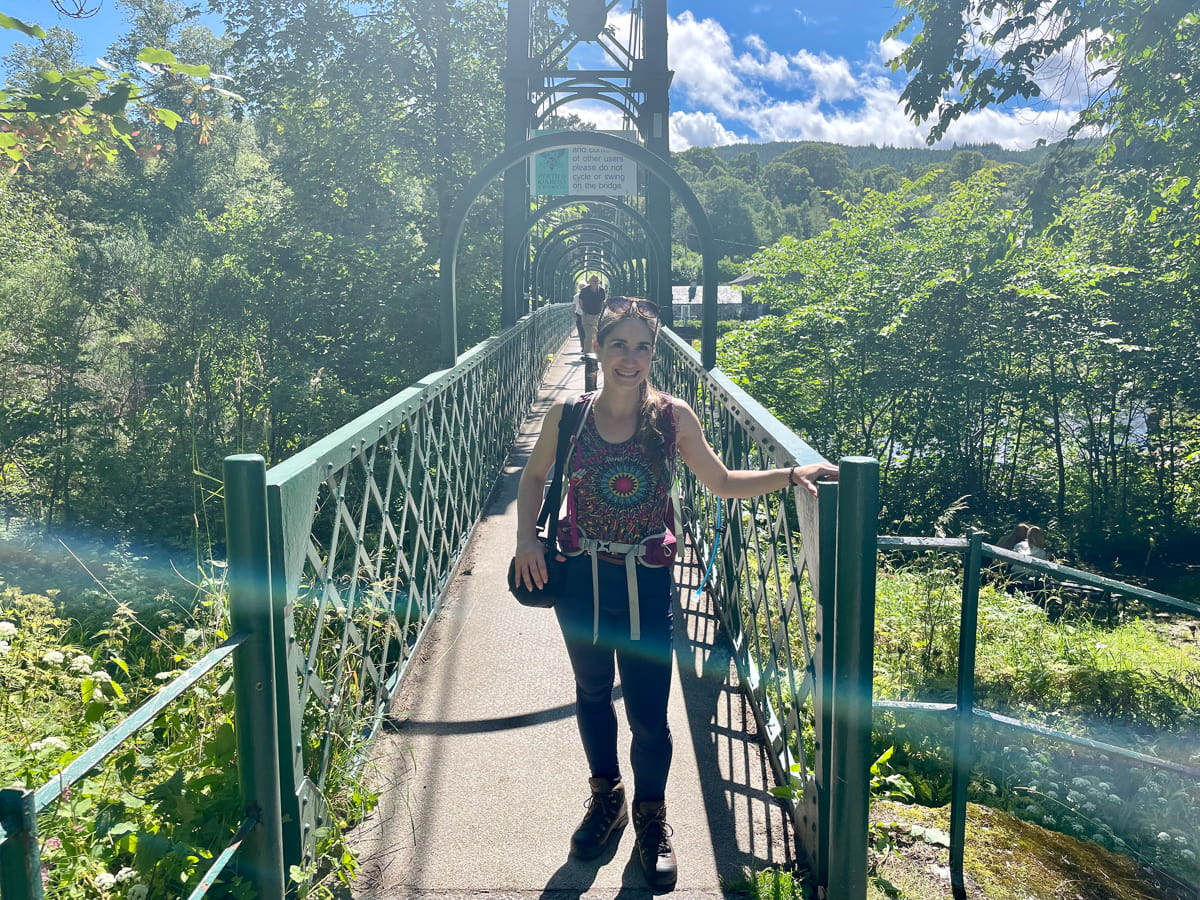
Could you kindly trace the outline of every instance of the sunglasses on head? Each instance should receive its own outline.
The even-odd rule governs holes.
[[[605,305],[606,311],[616,316],[636,314],[643,318],[657,321],[660,317],[659,306],[650,300],[624,297],[615,297],[607,300]]]

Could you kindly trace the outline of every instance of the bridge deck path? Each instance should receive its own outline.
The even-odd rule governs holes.
[[[428,897],[527,896],[558,898],[650,896],[637,861],[633,829],[626,827],[617,846],[594,862],[568,857],[569,837],[584,813],[588,771],[576,731],[572,675],[552,611],[522,608],[505,590],[504,575],[515,541],[515,501],[520,470],[553,399],[582,391],[583,366],[573,337],[552,364],[535,408],[523,426],[487,514],[476,531],[439,619],[434,623],[419,660],[399,692],[374,750],[367,777],[380,793],[378,807],[351,837],[362,863],[354,894],[363,900]],[[676,568],[680,589],[675,622],[675,674],[670,705],[675,754],[666,799],[680,871],[676,897],[713,897],[732,892],[746,871],[791,862],[793,840],[787,816],[767,792],[772,777],[707,598],[694,594],[703,570],[687,557]],[[628,734],[617,686],[622,768],[628,779]]]

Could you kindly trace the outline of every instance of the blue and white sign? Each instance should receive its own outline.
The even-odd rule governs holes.
[[[637,164],[623,155],[606,149],[589,146],[573,146],[536,154],[532,162],[531,185],[533,194],[540,196],[632,196],[638,193]],[[635,132],[609,131],[604,133],[628,139],[635,136]],[[538,135],[556,132],[538,131]]]

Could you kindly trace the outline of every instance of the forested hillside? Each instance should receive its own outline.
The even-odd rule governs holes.
[[[953,156],[961,151],[977,152],[993,162],[1032,165],[1045,157],[1052,149],[1044,146],[1018,150],[1005,149],[996,144],[957,144],[949,148],[874,146],[843,146],[850,167],[859,171],[885,165],[903,172],[911,168],[946,167]],[[757,144],[736,143],[712,148],[723,161],[730,162],[745,152],[753,152],[758,156],[759,164],[764,166],[785,153],[797,149],[799,145],[820,142],[784,141],[770,141]]]
[[[746,260],[760,248],[785,236],[803,238],[820,234],[847,203],[856,203],[867,191],[886,192],[899,188],[902,182],[934,174],[926,189],[936,196],[948,196],[952,186],[980,170],[1004,166],[1006,187],[999,201],[1009,206],[1030,205],[1042,216],[1049,216],[1061,199],[1092,179],[1098,146],[1093,142],[1009,152],[994,145],[950,150],[843,146],[822,142],[797,141],[709,148],[692,148],[675,156],[676,167],[705,203],[724,259],[722,273],[732,279],[742,272]],[[674,260],[676,280],[686,280],[700,265],[687,217],[680,207],[675,214],[675,228],[682,241]]]

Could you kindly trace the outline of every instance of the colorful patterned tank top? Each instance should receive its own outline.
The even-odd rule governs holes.
[[[674,559],[675,541],[670,478],[664,479],[658,466],[653,465],[634,438],[620,443],[609,443],[600,435],[595,423],[592,396],[584,395],[579,402],[586,403],[583,421],[572,444],[567,471],[567,511],[558,531],[560,548],[567,553],[579,552],[581,537],[627,544],[645,543],[646,549],[642,562],[653,565],[671,565]],[[673,477],[675,449],[675,425],[671,398],[664,394],[667,404],[664,411],[663,427],[669,471]]]

